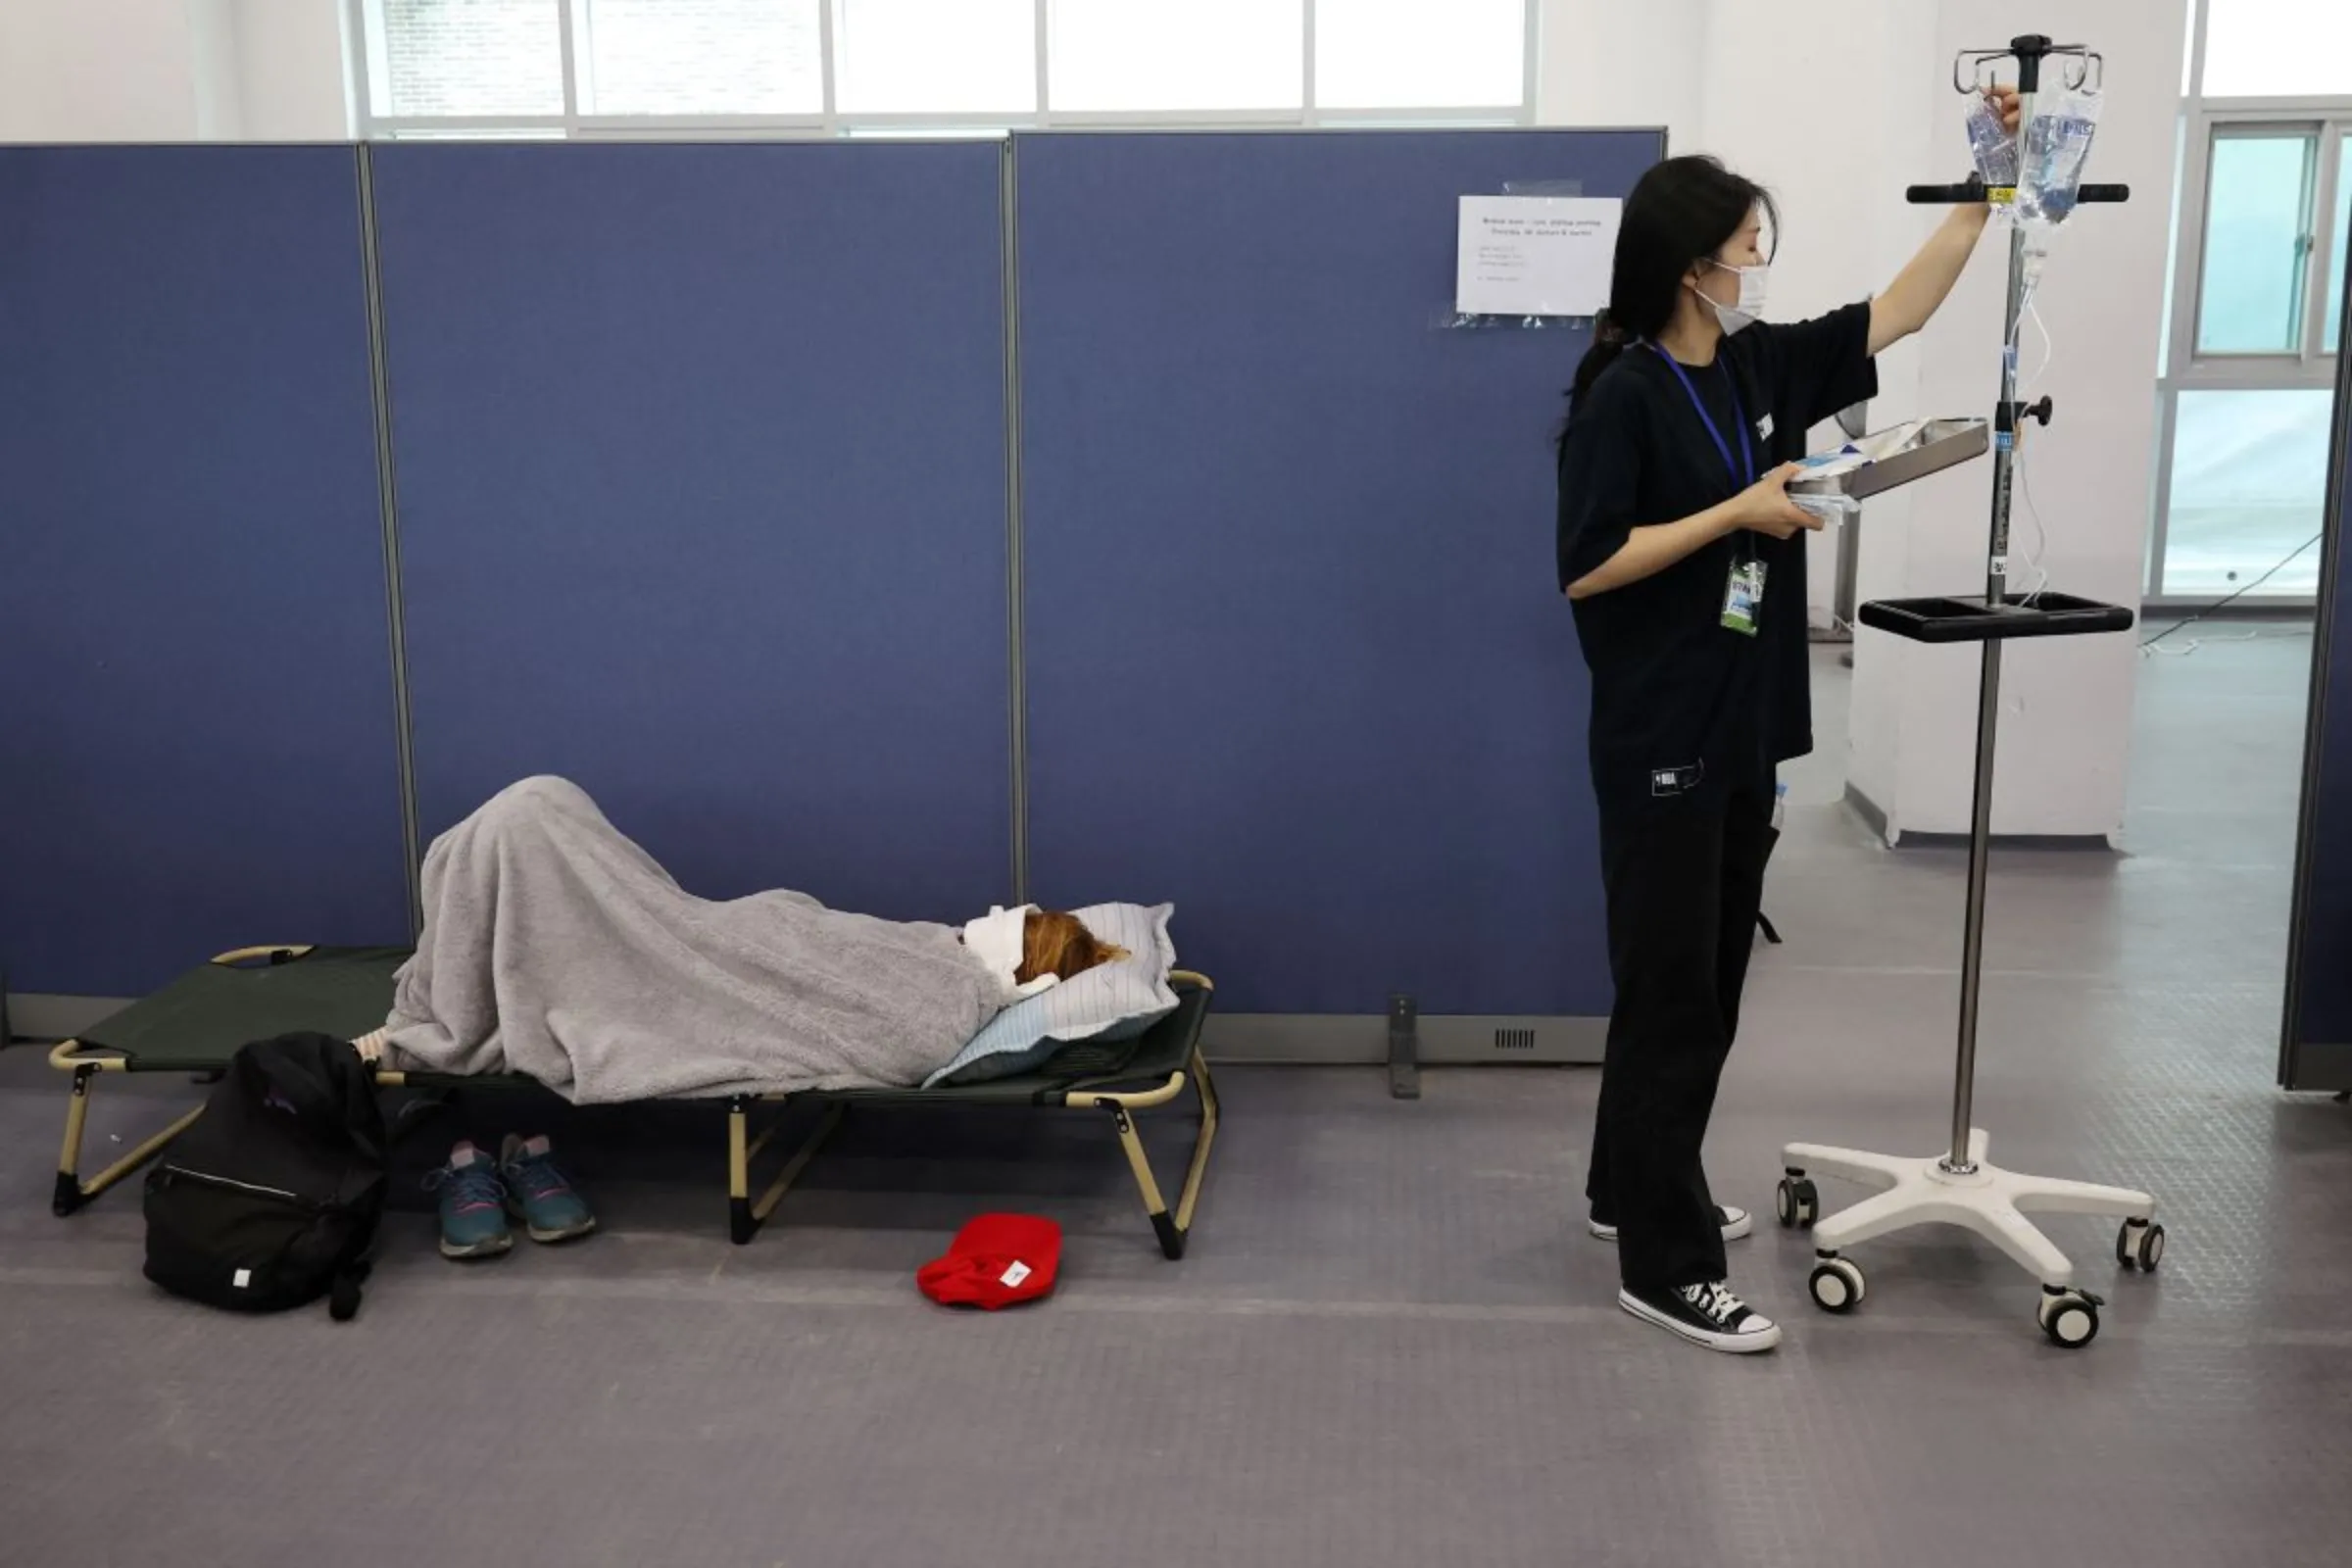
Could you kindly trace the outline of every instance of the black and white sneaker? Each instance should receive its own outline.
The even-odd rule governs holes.
[[[1714,1211],[1724,1241],[1731,1241],[1750,1236],[1753,1226],[1752,1217],[1747,1210],[1719,1204]],[[1589,1218],[1588,1229],[1592,1236],[1606,1242],[1617,1242],[1619,1235],[1618,1225]]]
[[[1655,1324],[1687,1340],[1709,1348],[1732,1353],[1754,1353],[1773,1349],[1782,1340],[1779,1326],[1748,1306],[1721,1282],[1637,1293],[1621,1288],[1619,1305],[1634,1316]]]

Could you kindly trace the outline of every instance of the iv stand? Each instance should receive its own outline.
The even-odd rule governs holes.
[[[2002,640],[1987,638],[1981,645],[1975,766],[1950,1150],[1942,1168],[1955,1175],[1975,1171],[1970,1149],[1990,825],[2002,653]],[[2026,286],[2027,237],[2021,224],[2010,224],[1999,400],[1996,408],[1990,533],[1985,591],[1987,605],[2005,601],[2018,399],[2016,352]],[[2020,132],[2031,120],[2035,84],[2029,80],[2020,93]],[[2051,408],[2045,398],[2038,411],[2045,429]]]
[[[2142,1193],[2004,1171],[1985,1161],[1986,1134],[1972,1125],[1985,899],[2003,641],[2011,637],[2113,632],[2134,624],[2132,610],[2057,594],[2011,595],[2006,588],[2015,447],[2021,423],[2030,416],[2047,425],[2053,409],[2046,396],[2029,408],[2019,403],[2016,343],[2029,286],[2027,233],[2011,225],[2000,393],[1995,415],[1990,534],[1984,594],[1981,601],[1936,598],[1862,605],[1860,623],[1927,643],[1981,643],[1976,755],[1950,1146],[1942,1155],[1922,1160],[1804,1144],[1788,1145],[1777,1203],[1782,1224],[1814,1229],[1818,1259],[1808,1285],[1816,1304],[1833,1313],[1850,1312],[1866,1294],[1863,1272],[1840,1252],[1843,1247],[1923,1222],[1956,1223],[1984,1236],[2042,1282],[2037,1320],[2050,1339],[2068,1348],[2087,1344],[2097,1333],[2100,1298],[2075,1287],[2071,1263],[2025,1215],[2029,1210],[2102,1214],[2124,1219],[2116,1247],[2119,1264],[2152,1271],[2162,1257],[2165,1230],[2152,1222],[2154,1200]],[[1975,92],[1985,67],[2012,59],[2018,67],[2021,133],[2031,124],[2044,64],[2057,59],[2076,71],[2068,85],[2080,85],[2101,62],[2081,45],[2055,45],[2044,35],[2024,35],[2002,50],[1965,52],[1955,67],[1955,87]],[[1819,1197],[1807,1169],[1842,1176],[1878,1190],[1876,1196],[1817,1223]],[[1908,194],[1913,203],[2006,202],[2015,194],[1972,180],[1961,186],[1914,186]],[[2129,196],[2122,186],[2083,185],[2078,202],[2121,202]]]

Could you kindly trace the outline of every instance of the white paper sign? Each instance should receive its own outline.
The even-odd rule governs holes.
[[[1623,205],[1619,199],[1488,196],[1460,197],[1456,311],[1465,315],[1591,317],[1606,305],[1614,246]]]

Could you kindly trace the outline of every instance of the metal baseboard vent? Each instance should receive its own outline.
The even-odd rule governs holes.
[[[1411,1042],[1409,1055],[1420,1064],[1597,1064],[1606,1051],[1606,1016],[1438,1015],[1416,1012],[1404,1026]],[[1203,1042],[1211,1060],[1345,1064],[1390,1061],[1392,1022],[1388,1015],[1212,1014],[1204,1027]]]

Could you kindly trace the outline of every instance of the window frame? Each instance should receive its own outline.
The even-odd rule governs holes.
[[[558,8],[564,101],[559,115],[459,116],[398,116],[377,111],[387,100],[389,74],[379,0],[343,0],[350,47],[351,96],[361,139],[450,138],[469,132],[548,134],[580,140],[838,139],[896,134],[997,135],[1016,130],[1145,127],[1246,129],[1425,126],[1526,126],[1535,124],[1542,8],[1538,0],[1520,0],[1524,19],[1520,100],[1515,105],[1349,109],[1320,107],[1315,92],[1317,0],[1301,0],[1302,53],[1301,108],[1169,112],[1070,112],[1052,107],[1051,0],[1032,0],[1036,57],[1036,103],[1029,112],[844,114],[838,107],[839,0],[817,0],[822,102],[816,114],[656,115],[582,113],[581,88],[588,59],[589,0],[544,0]]]
[[[2337,355],[2325,350],[2326,331],[2342,301],[2329,293],[2329,266],[2338,237],[2330,232],[2339,181],[2352,179],[2352,160],[2344,156],[2352,130],[2352,96],[2207,99],[2202,93],[2207,18],[2201,3],[2193,19],[2187,88],[2180,108],[2181,149],[2175,205],[2174,259],[2157,387],[2158,435],[2143,599],[2150,610],[2189,608],[2206,602],[2210,595],[2167,594],[2165,573],[2180,394],[2184,392],[2329,389],[2334,385]],[[2293,352],[2204,352],[2198,346],[2205,290],[2205,242],[2214,148],[2218,141],[2294,130],[2317,132],[2308,217],[2309,241],[2303,258],[2302,310],[2298,346]],[[2311,605],[2312,595],[2252,593],[2244,603],[2284,608]]]

